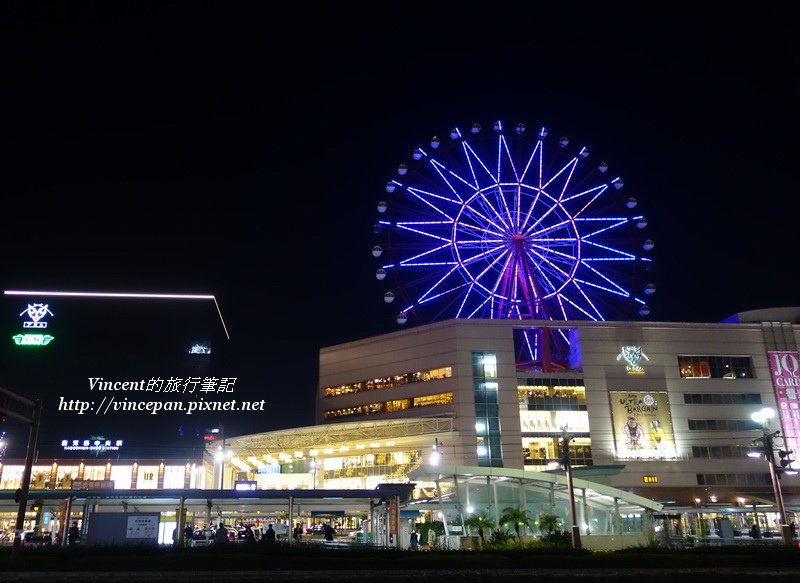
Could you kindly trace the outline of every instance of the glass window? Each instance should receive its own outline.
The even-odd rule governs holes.
[[[679,369],[681,378],[719,378],[730,379],[753,378],[753,369],[751,356],[713,356],[679,355],[678,359]]]

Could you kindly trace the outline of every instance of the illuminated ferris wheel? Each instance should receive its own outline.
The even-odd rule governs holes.
[[[637,198],[623,194],[624,180],[609,164],[596,158],[585,144],[575,148],[568,137],[550,137],[547,128],[530,131],[522,122],[508,129],[499,120],[487,129],[476,123],[464,132],[456,126],[443,139],[435,135],[426,146],[417,148],[397,167],[397,175],[386,184],[386,197],[377,204],[378,218],[373,228],[377,239],[371,253],[377,259],[376,278],[384,285],[383,296],[398,323],[424,323],[451,318],[471,318],[553,320],[589,320],[626,319],[651,313],[646,298],[655,292],[655,285],[647,279],[653,265],[650,253],[655,243],[645,235],[646,218],[637,212]]]

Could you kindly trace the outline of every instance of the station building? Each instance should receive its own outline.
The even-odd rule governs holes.
[[[467,517],[481,512],[496,521],[506,507],[524,508],[530,517],[554,513],[570,524],[570,503],[582,536],[589,538],[632,536],[644,541],[654,530],[677,535],[712,531],[722,517],[740,532],[755,521],[766,531],[778,531],[778,499],[759,438],[772,434],[775,457],[790,451],[777,481],[788,518],[793,521],[800,510],[800,480],[794,473],[800,422],[797,393],[800,383],[800,308],[777,308],[739,313],[719,323],[478,320],[450,319],[321,349],[315,425],[233,437],[207,445],[201,488],[306,491],[371,491],[385,484],[405,484],[414,489],[403,505],[398,541],[417,520],[442,519],[448,536],[464,535]],[[342,504],[342,516],[354,526],[367,516]],[[573,472],[573,497],[563,467],[566,452]],[[766,409],[776,412],[772,419],[755,422],[752,415]]]

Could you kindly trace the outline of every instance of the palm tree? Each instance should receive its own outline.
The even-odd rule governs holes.
[[[560,531],[563,524],[561,518],[556,515],[542,513],[539,516],[538,526],[540,531],[551,537],[554,532]]]
[[[503,510],[503,513],[499,520],[500,524],[505,525],[509,523],[513,523],[514,530],[518,540],[520,537],[520,530],[524,527],[531,527],[535,522],[532,518],[527,515],[527,509],[508,507]]]
[[[495,525],[491,518],[484,512],[481,512],[470,516],[464,520],[464,525],[470,529],[474,528],[476,529],[481,541],[481,545],[485,544],[484,529],[492,529]]]

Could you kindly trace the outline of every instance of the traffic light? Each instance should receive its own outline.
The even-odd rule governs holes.
[[[5,412],[8,408],[9,402],[9,398],[7,394],[0,393],[0,423],[6,421],[6,416]]]
[[[40,509],[40,505],[37,501],[30,505],[32,506],[29,508],[33,511],[38,512]]]
[[[779,460],[779,464],[783,470],[784,469],[792,464],[795,461],[788,456],[793,453],[795,453],[791,450],[786,451],[784,450],[778,450]]]
[[[15,496],[14,501],[15,499],[15,503],[19,503],[21,501],[22,495],[22,490],[23,489],[19,488],[15,491]]]

